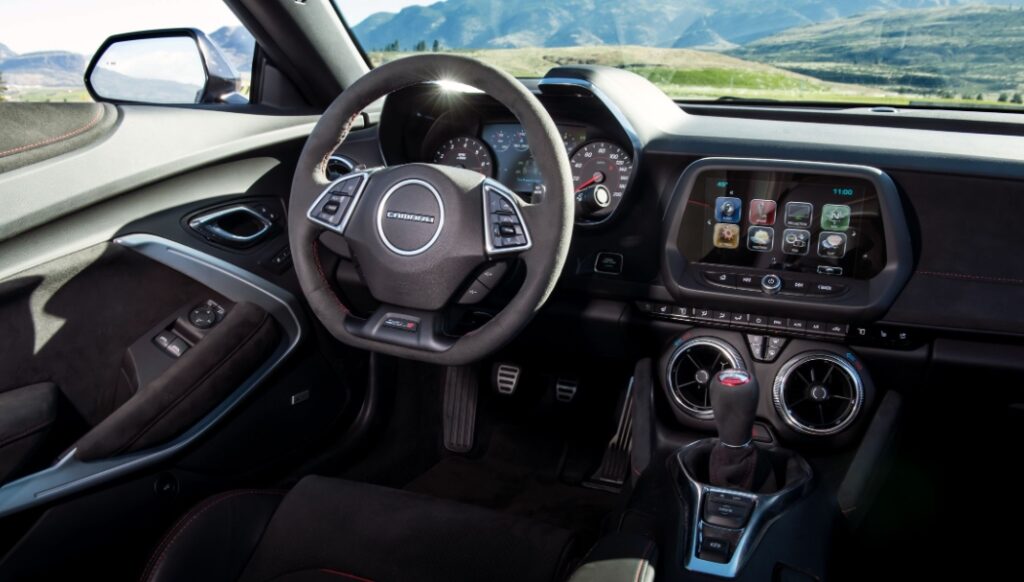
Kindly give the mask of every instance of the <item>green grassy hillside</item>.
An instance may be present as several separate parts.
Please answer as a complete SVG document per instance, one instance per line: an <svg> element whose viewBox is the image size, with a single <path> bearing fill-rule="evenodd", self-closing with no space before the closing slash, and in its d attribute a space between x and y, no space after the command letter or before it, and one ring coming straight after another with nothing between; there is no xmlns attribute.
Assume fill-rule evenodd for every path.
<svg viewBox="0 0 1024 582"><path fill-rule="evenodd" d="M830 81L875 86L891 92L933 95L982 95L993 100L1001 93L1011 95L1024 89L1024 7L969 6L971 7L892 11L867 15L793 29L735 50L730 54Z"/></svg>

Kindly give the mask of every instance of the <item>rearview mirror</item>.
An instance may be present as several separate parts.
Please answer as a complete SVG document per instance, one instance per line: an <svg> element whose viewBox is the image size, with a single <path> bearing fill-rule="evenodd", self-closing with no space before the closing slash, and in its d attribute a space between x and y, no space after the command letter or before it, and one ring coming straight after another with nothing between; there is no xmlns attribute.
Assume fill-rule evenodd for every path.
<svg viewBox="0 0 1024 582"><path fill-rule="evenodd" d="M107 39L95 54L85 72L85 85L93 99L98 102L164 104L244 103L248 100L238 93L241 85L238 75L216 47L203 32L195 29L170 29L116 35Z"/></svg>

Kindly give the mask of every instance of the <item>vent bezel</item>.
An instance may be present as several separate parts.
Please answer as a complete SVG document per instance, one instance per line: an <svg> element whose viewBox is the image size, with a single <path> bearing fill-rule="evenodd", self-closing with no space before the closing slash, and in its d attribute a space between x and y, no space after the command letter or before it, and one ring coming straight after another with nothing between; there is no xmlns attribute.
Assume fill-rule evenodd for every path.
<svg viewBox="0 0 1024 582"><path fill-rule="evenodd" d="M676 406L686 414L694 418L707 421L714 419L714 413L710 405L706 408L687 401L676 384L674 370L679 359L692 348L704 346L716 349L724 356L728 363L727 367L742 370L746 370L745 362L739 352L729 343L716 337L702 336L683 341L673 352L667 363L665 379L668 387L667 391Z"/></svg>
<svg viewBox="0 0 1024 582"><path fill-rule="evenodd" d="M865 391L861 375L849 361L834 353L818 351L801 354L787 361L779 370L774 381L772 398L776 410L787 426L800 433L815 436L828 436L835 435L847 429L858 417L864 403ZM836 425L828 428L815 428L800 421L783 401L785 387L793 373L803 365L815 361L825 361L834 365L846 374L852 385L854 394L849 407Z"/></svg>

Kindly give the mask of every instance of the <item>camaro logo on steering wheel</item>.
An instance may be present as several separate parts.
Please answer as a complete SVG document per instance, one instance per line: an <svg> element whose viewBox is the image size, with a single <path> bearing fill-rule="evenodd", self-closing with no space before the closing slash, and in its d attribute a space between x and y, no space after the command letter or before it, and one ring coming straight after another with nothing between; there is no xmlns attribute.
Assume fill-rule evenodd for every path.
<svg viewBox="0 0 1024 582"><path fill-rule="evenodd" d="M389 219L401 220L406 221L433 224L435 221L435 216L405 212L387 211L385 216Z"/></svg>

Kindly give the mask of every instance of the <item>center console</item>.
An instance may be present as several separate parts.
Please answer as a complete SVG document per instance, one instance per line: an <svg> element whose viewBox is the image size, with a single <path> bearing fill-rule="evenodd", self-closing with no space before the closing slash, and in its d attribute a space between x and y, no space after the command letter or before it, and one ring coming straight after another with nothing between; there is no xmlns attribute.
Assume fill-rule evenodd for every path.
<svg viewBox="0 0 1024 582"><path fill-rule="evenodd" d="M866 489L864 467L875 467L879 448L864 445L879 442L893 418L879 413L877 392L864 363L849 346L868 336L888 342L887 347L911 349L915 344L914 331L875 327L909 278L914 257L899 195L892 180L882 171L864 166L772 160L709 158L690 164L673 188L664 219L661 278L673 301L637 301L637 310L650 318L684 325L654 365L652 376L663 397L653 402L666 407L674 424L661 430L678 435L679 442L667 450L667 466L680 509L676 524L677 538L662 542L671 547L671 579L686 579L696 573L736 579L777 579L779 567L817 579L824 573L817 544L830 536L837 505L845 512ZM847 464L839 453L856 447L858 462ZM835 503L843 489L848 501Z"/></svg>

